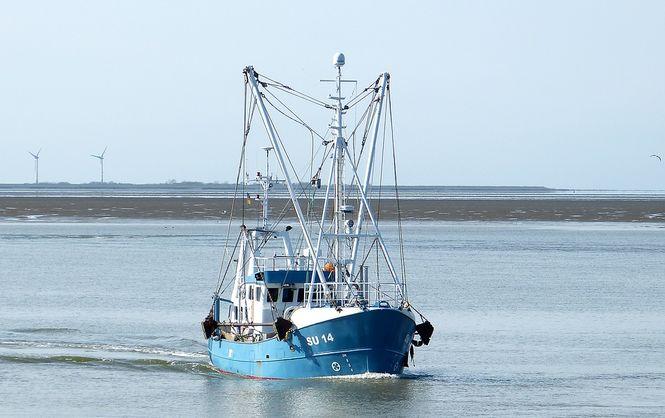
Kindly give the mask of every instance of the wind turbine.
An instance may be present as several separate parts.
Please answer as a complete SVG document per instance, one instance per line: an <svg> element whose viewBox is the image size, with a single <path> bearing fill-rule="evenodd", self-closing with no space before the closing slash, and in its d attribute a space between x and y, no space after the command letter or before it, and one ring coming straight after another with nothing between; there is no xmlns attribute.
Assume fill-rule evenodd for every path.
<svg viewBox="0 0 665 418"><path fill-rule="evenodd" d="M91 154L92 157L99 159L101 168L101 182L103 185L104 181L104 156L107 149L107 147L105 147L104 151L99 155L97 155Z"/></svg>
<svg viewBox="0 0 665 418"><path fill-rule="evenodd" d="M41 149L35 154L29 151L27 152L34 158L35 162L35 184L38 184L39 182L39 155L41 151Z"/></svg>

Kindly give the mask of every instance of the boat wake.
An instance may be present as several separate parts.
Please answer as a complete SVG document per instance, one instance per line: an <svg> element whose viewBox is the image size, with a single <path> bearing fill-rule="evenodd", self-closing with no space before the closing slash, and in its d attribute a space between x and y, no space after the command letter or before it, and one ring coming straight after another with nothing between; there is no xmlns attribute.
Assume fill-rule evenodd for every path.
<svg viewBox="0 0 665 418"><path fill-rule="evenodd" d="M337 380L366 380L389 379L396 379L409 378L402 375L393 374L385 373L377 373L367 372L362 374L350 375L336 375L316 377L315 379L322 379L326 380L330 379Z"/></svg>
<svg viewBox="0 0 665 418"><path fill-rule="evenodd" d="M203 375L218 376L215 369L208 363L208 357L204 352L186 351L166 347L135 345L84 343L80 342L48 341L6 340L0 342L0 364L65 364L92 367L115 368L151 371L166 371L188 373ZM65 333L69 330L53 329L49 333Z"/></svg>
<svg viewBox="0 0 665 418"><path fill-rule="evenodd" d="M19 328L8 330L12 333L27 334L59 334L74 333L78 333L79 331L78 329L62 327L43 327L39 328Z"/></svg>
<svg viewBox="0 0 665 418"><path fill-rule="evenodd" d="M206 353L178 350L172 348L152 346L72 342L12 340L0 341L0 364L52 365L67 365L83 367L98 367L102 369L120 369L138 371L187 373L217 378L226 377L210 364ZM417 379L422 376L408 374L400 375L384 373L364 373L359 375L341 376L331 376L315 378L321 380L351 380L355 381L374 380ZM47 331L55 334L71 332L76 330L56 328ZM193 343L187 339L186 343Z"/></svg>
<svg viewBox="0 0 665 418"><path fill-rule="evenodd" d="M161 347L141 346L140 345L132 346L113 344L80 343L76 342L44 342L13 340L7 341L0 341L0 349L6 348L31 349L70 349L92 351L97 351L123 353L135 353L165 356L191 358L206 359L209 357L203 352L190 352Z"/></svg>
<svg viewBox="0 0 665 418"><path fill-rule="evenodd" d="M203 375L217 376L216 370L205 361L185 361L150 358L126 359L84 356L78 355L29 356L17 355L0 355L0 363L37 364L65 364L104 367L108 368L153 371L160 371L188 373Z"/></svg>

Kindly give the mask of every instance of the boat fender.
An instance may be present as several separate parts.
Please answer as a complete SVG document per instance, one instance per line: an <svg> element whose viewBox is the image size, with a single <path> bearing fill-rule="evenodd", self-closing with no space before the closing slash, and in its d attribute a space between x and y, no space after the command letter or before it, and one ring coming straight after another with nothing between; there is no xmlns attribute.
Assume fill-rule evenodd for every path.
<svg viewBox="0 0 665 418"><path fill-rule="evenodd" d="M208 315L201 324L205 339L209 339L213 334L218 327L218 322L214 318L214 313L212 307Z"/></svg>
<svg viewBox="0 0 665 418"><path fill-rule="evenodd" d="M412 343L414 346L419 347L423 345L428 345L434 330L434 328L428 320L422 323L415 326L415 331L420 337L420 341L413 340Z"/></svg>
<svg viewBox="0 0 665 418"><path fill-rule="evenodd" d="M292 328L293 324L292 322L282 317L278 317L274 323L274 327L277 334L278 340L283 341L288 338L290 332Z"/></svg>

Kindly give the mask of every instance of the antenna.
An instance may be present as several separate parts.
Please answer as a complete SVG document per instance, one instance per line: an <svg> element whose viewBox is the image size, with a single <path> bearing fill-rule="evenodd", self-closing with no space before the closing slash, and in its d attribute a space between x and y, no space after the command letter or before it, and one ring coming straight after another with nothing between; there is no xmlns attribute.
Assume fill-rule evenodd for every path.
<svg viewBox="0 0 665 418"><path fill-rule="evenodd" d="M264 191L264 195L262 201L263 210L262 213L262 217L263 229L267 231L269 224L268 225L269 212L269 189L272 188L274 183L279 183L279 180L273 179L269 172L269 158L270 152L275 148L272 146L264 146L260 148L266 152L266 171L264 175L257 173L257 181L261 184Z"/></svg>
<svg viewBox="0 0 665 418"><path fill-rule="evenodd" d="M41 147L38 152L35 154L29 151L27 152L34 158L35 164L35 184L39 184L39 155L41 151Z"/></svg>
<svg viewBox="0 0 665 418"><path fill-rule="evenodd" d="M265 146L260 148L266 152L266 176L270 176L269 169L269 157L270 151L271 151L275 148L271 146Z"/></svg>
<svg viewBox="0 0 665 418"><path fill-rule="evenodd" d="M101 171L100 180L103 185L104 181L104 156L108 146L106 146L103 152L99 155L90 154L92 155L90 156L99 159Z"/></svg>

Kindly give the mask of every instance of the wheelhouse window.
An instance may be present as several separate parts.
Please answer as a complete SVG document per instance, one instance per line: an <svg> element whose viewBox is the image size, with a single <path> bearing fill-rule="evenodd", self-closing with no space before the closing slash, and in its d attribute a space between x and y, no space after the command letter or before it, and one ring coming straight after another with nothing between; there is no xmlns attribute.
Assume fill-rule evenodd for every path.
<svg viewBox="0 0 665 418"><path fill-rule="evenodd" d="M273 302L274 303L278 301L279 292L279 288L268 288L268 290L269 302Z"/></svg>
<svg viewBox="0 0 665 418"><path fill-rule="evenodd" d="M257 286L255 289L255 300L260 302L262 293L262 288Z"/></svg>
<svg viewBox="0 0 665 418"><path fill-rule="evenodd" d="M290 288L284 288L282 291L282 302L293 302L294 296L294 289Z"/></svg>
<svg viewBox="0 0 665 418"><path fill-rule="evenodd" d="M304 301L304 288L299 288L297 294L297 302L301 303L302 302Z"/></svg>
<svg viewBox="0 0 665 418"><path fill-rule="evenodd" d="M249 287L248 298L250 300L254 300L254 287L250 285Z"/></svg>

